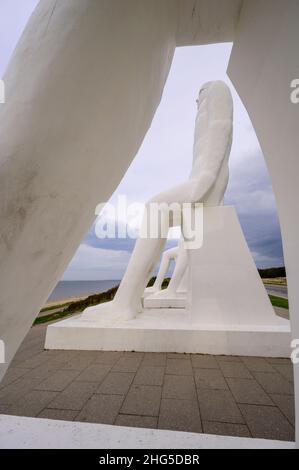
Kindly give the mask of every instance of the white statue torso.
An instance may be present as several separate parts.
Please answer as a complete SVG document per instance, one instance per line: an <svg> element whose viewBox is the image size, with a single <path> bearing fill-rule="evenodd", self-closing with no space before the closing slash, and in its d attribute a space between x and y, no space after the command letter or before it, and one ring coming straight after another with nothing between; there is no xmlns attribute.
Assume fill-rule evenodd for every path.
<svg viewBox="0 0 299 470"><path fill-rule="evenodd" d="M207 172L214 167L214 163L210 157L210 147L211 143L209 137L209 124L210 126L208 111L207 102L207 96L201 104L196 117L193 151L193 160L192 169L189 178L194 180L199 179L203 172ZM231 137L228 143L226 153L223 159L218 177L213 186L207 194L204 201L204 205L218 205L222 204L223 199L229 178L229 172L228 163L231 146Z"/></svg>

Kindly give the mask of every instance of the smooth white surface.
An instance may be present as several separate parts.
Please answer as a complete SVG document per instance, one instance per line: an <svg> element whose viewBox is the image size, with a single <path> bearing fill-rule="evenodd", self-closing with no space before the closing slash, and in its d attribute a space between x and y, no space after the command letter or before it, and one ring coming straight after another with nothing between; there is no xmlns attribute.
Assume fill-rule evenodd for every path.
<svg viewBox="0 0 299 470"><path fill-rule="evenodd" d="M245 0L231 57L228 72L249 114L258 137L270 174L276 199L282 235L285 262L287 274L290 318L293 338L299 339L299 225L298 221L299 207L298 183L299 165L298 153L299 145L299 105L291 103L290 96L291 91L290 84L293 79L298 78L299 64L298 46L299 42L299 0L282 1L278 0ZM299 364L294 364L296 423L296 440L299 447Z"/></svg>
<svg viewBox="0 0 299 470"><path fill-rule="evenodd" d="M291 442L208 435L173 431L135 428L86 423L60 421L44 419L0 415L0 449L43 449L47 448L54 449L148 449L207 449L220 448L227 449L232 448L247 449L259 448L278 449L293 449L295 443Z"/></svg>
<svg viewBox="0 0 299 470"><path fill-rule="evenodd" d="M81 315L81 322L92 322L97 321L103 325L134 318L141 309L141 299L157 260L161 255L168 234L162 233L161 226L171 227L180 224L184 227L182 216L178 222L174 221L178 214L171 215L169 210L160 210L157 214L157 227L156 237L152 236L150 231L153 225L152 214L152 206L170 207L174 204L179 206L178 212L182 215L182 208L185 203L193 204L200 203L209 206L220 205L228 183L229 172L228 163L232 143L233 121L233 103L231 93L228 86L222 81L215 80L201 86L197 101L197 113L195 123L192 169L188 180L153 197L146 205L141 230L144 234L137 239L125 273L113 301L87 308ZM168 291L176 292L183 278L187 265L187 257L181 241L173 281L169 285ZM164 296L164 292L159 292L157 296Z"/></svg>
<svg viewBox="0 0 299 470"><path fill-rule="evenodd" d="M200 324L227 325L233 324L237 326L248 325L268 327L283 325L289 325L289 321L276 316L254 262L243 234L235 209L228 206L220 207L205 207L203 214L203 244L201 248L196 250L188 250L191 288L190 287L188 304L191 312L192 321Z"/></svg>
<svg viewBox="0 0 299 470"><path fill-rule="evenodd" d="M131 320L109 325L102 326L97 322L82 322L79 317L70 318L48 326L45 345L45 349L80 350L135 351L193 353L235 355L275 357L290 357L290 328L287 324L268 327L249 325L222 324L217 325L213 324L200 325L192 322L190 313L185 309L148 309L142 314Z"/></svg>

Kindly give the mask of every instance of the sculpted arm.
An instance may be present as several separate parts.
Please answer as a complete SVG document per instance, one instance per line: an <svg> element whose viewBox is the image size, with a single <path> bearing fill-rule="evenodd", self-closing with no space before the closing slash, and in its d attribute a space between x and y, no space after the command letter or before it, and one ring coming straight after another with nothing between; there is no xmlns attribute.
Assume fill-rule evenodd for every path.
<svg viewBox="0 0 299 470"><path fill-rule="evenodd" d="M190 178L190 182L192 187L191 198L191 202L198 202L203 201L206 195L216 182L219 176L222 165L227 154L227 150L231 143L232 125L231 120L215 120L210 123L207 133L208 143L208 153L206 157L206 163L197 178Z"/></svg>
<svg viewBox="0 0 299 470"><path fill-rule="evenodd" d="M207 98L207 111L208 127L206 131L206 136L207 142L205 146L206 155L201 155L202 168L193 189L192 202L201 202L205 196L213 186L218 179L223 163L229 152L232 140L233 122L233 105L231 95L229 89L218 82L213 85L213 92L210 92Z"/></svg>

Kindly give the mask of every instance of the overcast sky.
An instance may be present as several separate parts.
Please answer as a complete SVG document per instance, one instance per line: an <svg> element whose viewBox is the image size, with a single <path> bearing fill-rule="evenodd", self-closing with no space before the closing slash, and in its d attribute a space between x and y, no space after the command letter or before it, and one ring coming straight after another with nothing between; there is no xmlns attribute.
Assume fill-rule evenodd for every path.
<svg viewBox="0 0 299 470"><path fill-rule="evenodd" d="M118 195L126 195L130 202L144 202L153 195L187 179L191 168L196 99L200 87L205 81L222 79L230 86L234 101L234 138L230 161L230 180L224 202L236 207L244 233L258 268L283 265L281 238L274 197L268 173L259 144L247 113L226 73L232 44L213 45L177 48L162 100L149 131L136 157L112 197L112 202L116 202ZM101 240L96 237L93 225L86 235L63 276L65 280L121 279L134 245L134 240L129 239L121 240ZM0 0L0 76L2 76L13 50L37 0Z"/></svg>

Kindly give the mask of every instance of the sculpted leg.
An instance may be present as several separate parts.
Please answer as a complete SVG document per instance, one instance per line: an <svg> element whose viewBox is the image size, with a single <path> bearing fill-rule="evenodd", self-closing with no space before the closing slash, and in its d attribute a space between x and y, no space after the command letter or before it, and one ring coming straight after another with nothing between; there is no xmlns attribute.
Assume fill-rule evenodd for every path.
<svg viewBox="0 0 299 470"><path fill-rule="evenodd" d="M81 316L82 321L98 321L102 323L110 322L121 320L128 320L134 318L141 309L141 298L149 279L165 245L166 238L139 238L136 242L133 252L126 271L113 301L92 307L87 308Z"/></svg>
<svg viewBox="0 0 299 470"><path fill-rule="evenodd" d="M178 254L174 271L167 289L162 290L155 295L155 297L161 297L161 298L165 297L167 298L175 295L179 288L187 269L188 263L188 259L187 252L184 246L183 240L180 240L179 247L177 248Z"/></svg>
<svg viewBox="0 0 299 470"><path fill-rule="evenodd" d="M137 241L125 274L113 301L92 307L87 308L81 316L82 321L98 321L103 323L134 318L141 309L141 298L148 281L155 266L161 254L167 238L163 236L161 228L166 225L170 227L173 225L170 215L167 211L162 210L159 217L160 223L157 233L158 238L139 238ZM183 203L190 199L190 192L193 190L194 182L187 181L153 197L146 205L142 227L149 227L144 233L148 234L151 226L151 209L152 205L159 204Z"/></svg>
<svg viewBox="0 0 299 470"><path fill-rule="evenodd" d="M146 289L145 288L145 292L151 294L151 293L155 293L161 290L161 287L164 280L167 272L169 268L170 263L172 259L176 259L178 254L178 247L175 247L170 249L163 252L162 258L159 271L156 278L155 282L153 286Z"/></svg>
<svg viewBox="0 0 299 470"><path fill-rule="evenodd" d="M41 307L62 275L84 235L93 221L95 208L98 203L108 200L136 153L149 127L160 100L171 62L175 45L176 19L176 3L172 0L75 0L69 1L43 0L39 4L23 35L4 78L6 86L6 104L0 106L0 256L1 262L0 299L0 331L6 347L6 364L0 366L1 377Z"/></svg>

